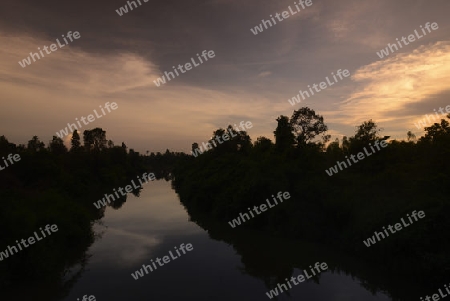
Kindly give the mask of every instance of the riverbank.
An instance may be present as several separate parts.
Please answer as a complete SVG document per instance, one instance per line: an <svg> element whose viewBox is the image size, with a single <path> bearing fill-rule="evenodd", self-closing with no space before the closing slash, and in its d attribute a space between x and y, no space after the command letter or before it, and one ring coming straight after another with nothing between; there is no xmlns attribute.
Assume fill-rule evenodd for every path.
<svg viewBox="0 0 450 301"><path fill-rule="evenodd" d="M366 260L381 264L396 274L413 275L427 282L443 280L450 265L447 254L450 250L450 239L445 234L450 228L450 223L446 217L450 207L447 196L450 192L447 184L450 178L448 171L441 164L445 159L442 151L446 147L442 142L430 143L425 141L419 144L393 142L382 152L330 178L322 171L343 154L317 151L314 147L297 148L281 152L272 146L241 151L218 152L214 150L180 164L174 171L174 185L183 204L192 212L199 212L209 215L225 225L240 213L260 204L260 200L277 191L289 191L292 198L259 216L244 223L239 228L255 229L271 235L320 243ZM426 219L369 248L362 243L369 236L386 225L396 223L398 219L416 210L426 212ZM358 150L355 146L349 153Z"/></svg>

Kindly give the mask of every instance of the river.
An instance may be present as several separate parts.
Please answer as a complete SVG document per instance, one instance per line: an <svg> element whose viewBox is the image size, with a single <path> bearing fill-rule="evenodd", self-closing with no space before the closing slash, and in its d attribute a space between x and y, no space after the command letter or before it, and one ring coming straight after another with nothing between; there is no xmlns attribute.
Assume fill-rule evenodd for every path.
<svg viewBox="0 0 450 301"><path fill-rule="evenodd" d="M299 266L304 268L317 262L327 262L329 269L321 273L319 277L308 280L293 287L279 296L277 300L342 300L351 301L394 300L383 291L383 277L374 271L369 271L363 281L355 276L362 268L350 258L336 254L332 249L305 243L291 242L276 238L268 238L258 233L231 229L227 231L206 231L192 221L169 182L160 180L145 185L139 197L130 196L120 209L107 208L101 223L95 225L95 231L102 234L88 250L90 256L84 272L66 297L60 300L74 301L93 294L98 301L188 300L270 300L266 294L269 290L266 284L273 288L275 284L283 282L285 278L300 275L302 271ZM182 244L192 244L193 250L136 280L131 275L144 264L149 265L151 259L161 258Z"/></svg>

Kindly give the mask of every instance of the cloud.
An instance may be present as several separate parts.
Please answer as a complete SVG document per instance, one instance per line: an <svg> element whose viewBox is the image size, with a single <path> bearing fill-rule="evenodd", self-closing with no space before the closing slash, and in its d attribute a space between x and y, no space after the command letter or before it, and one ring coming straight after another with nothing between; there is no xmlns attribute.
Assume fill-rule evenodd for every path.
<svg viewBox="0 0 450 301"><path fill-rule="evenodd" d="M272 74L273 73L269 71L265 71L258 74L259 79L261 77L266 77Z"/></svg>
<svg viewBox="0 0 450 301"><path fill-rule="evenodd" d="M81 92L93 96L121 92L132 89L146 86L150 87L154 85L152 81L160 75L158 68L152 63L133 53L124 53L99 55L86 52L76 47L79 40L75 40L62 48L44 56L24 68L17 63L30 56L30 52L38 52L38 47L48 46L56 40L46 40L25 36L21 36L12 38L0 33L0 42L3 46L0 51L3 58L0 62L0 78L11 84L24 85L33 85L49 89L62 89Z"/></svg>
<svg viewBox="0 0 450 301"><path fill-rule="evenodd" d="M293 0L263 2L255 0L195 0L184 2L169 0L144 5L120 18L115 10L127 3L123 0L114 0L104 3L81 0L73 8L60 1L5 0L9 9L0 10L0 87L1 91L0 126L9 140L22 144L35 135L46 141L69 122L88 114L108 101L118 102L119 109L91 124L107 130L108 138L119 144L123 141L129 146L141 151L189 150L192 142L203 142L216 128L249 119L255 126L248 132L254 138L261 134L271 139L278 115L291 115L293 107L286 101L310 84L317 83L338 69L348 69L354 76L302 102L301 106L309 106L325 117L338 133L350 133L359 122L372 118L382 119L389 132L403 130L416 117L431 111L445 99L444 83L448 69L444 66L434 66L447 55L437 53L439 47L448 52L443 45L427 44L447 39L449 24L447 13L450 1L436 0L434 5L418 0L411 4L409 0L364 2L357 0L313 0L313 5L255 36L248 30L273 14L295 6ZM402 50L409 54L396 54L383 61L369 63L378 59L375 53L397 38L409 33L429 21L439 22L439 30L421 39L422 49L418 43ZM185 63L204 49L216 51L216 58L158 88L152 82L175 65ZM50 44L70 30L80 32L81 38L22 69L17 63L39 47Z"/></svg>
<svg viewBox="0 0 450 301"><path fill-rule="evenodd" d="M333 114L333 122L338 122L349 125L359 124L370 117L379 122L386 123L392 123L396 121L397 125L406 128L410 128L411 120L420 116L408 114L403 108L413 105L422 104L437 95L448 91L448 82L450 82L450 41L441 41L433 44L421 46L409 53L399 53L387 59L375 62L361 67L354 74L351 79L360 85L339 105L338 112ZM431 108L427 111L423 111L420 115L430 112Z"/></svg>
<svg viewBox="0 0 450 301"><path fill-rule="evenodd" d="M119 144L124 140L130 147L147 150L150 138L152 148L167 148L188 150L193 140L202 141L215 129L239 122L245 119L233 120L237 112L246 112L246 119L260 124L267 115L270 107L269 99L250 93L238 88L227 92L221 92L213 89L184 84L177 78L158 88L152 81L161 75L156 65L140 56L129 52L104 55L93 54L77 48L72 44L53 52L23 68L17 62L44 45L50 45L53 41L25 36L13 38L0 34L0 42L3 46L0 50L0 86L3 98L10 100L6 107L6 101L0 111L0 127L8 129L7 136L20 137L11 140L16 143L24 143L34 135L38 135L45 142L58 131L82 116L87 116L100 106L112 101L118 102L118 109L83 127L80 131L100 126L107 131L108 138ZM268 76L270 71L259 73L263 77Z"/></svg>

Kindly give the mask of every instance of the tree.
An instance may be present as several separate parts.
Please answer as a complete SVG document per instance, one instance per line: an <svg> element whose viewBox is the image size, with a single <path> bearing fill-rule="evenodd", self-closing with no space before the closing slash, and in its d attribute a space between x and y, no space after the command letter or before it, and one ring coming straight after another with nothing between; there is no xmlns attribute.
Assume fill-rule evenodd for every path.
<svg viewBox="0 0 450 301"><path fill-rule="evenodd" d="M239 131L237 132L236 133L237 137L231 137L231 143L227 144L232 144L236 150L241 152L246 153L253 147L250 136L248 135L246 131ZM229 128L231 128L231 125L229 125Z"/></svg>
<svg viewBox="0 0 450 301"><path fill-rule="evenodd" d="M81 148L81 140L77 130L74 130L73 135L72 133L71 143L71 147L70 151L72 152L79 151Z"/></svg>
<svg viewBox="0 0 450 301"><path fill-rule="evenodd" d="M294 145L295 141L295 137L293 133L293 128L290 122L289 123L289 118L286 116L280 115L276 120L278 123L277 127L274 132L275 140L275 146L277 149L282 151L290 148Z"/></svg>
<svg viewBox="0 0 450 301"><path fill-rule="evenodd" d="M229 143L223 143L225 142L224 139L221 139L225 133L226 133L224 129L220 128L213 132L212 138L209 141L208 139L208 143L212 146L212 150L216 152L224 152L232 149ZM228 136L230 136L229 134L228 132ZM215 138L219 137L218 138L218 139ZM219 142L220 140L221 142L221 143Z"/></svg>
<svg viewBox="0 0 450 301"><path fill-rule="evenodd" d="M327 143L331 136L329 135L325 135L328 129L324 122L323 116L316 114L315 111L307 107L303 107L298 110L295 110L290 120L290 124L296 136L297 146L301 147L302 146L308 144L313 143L313 141L318 135L322 134L322 139L323 143Z"/></svg>
<svg viewBox="0 0 450 301"><path fill-rule="evenodd" d="M365 144L367 144L376 140L380 138L377 134L383 129L378 129L378 127L375 122L371 119L368 121L363 122L360 126L357 126L357 130L353 140L356 140L362 142Z"/></svg>
<svg viewBox="0 0 450 301"><path fill-rule="evenodd" d="M192 153L194 153L195 155L196 149L200 148L199 147L198 143L194 142L192 145ZM152 155L154 155L153 152Z"/></svg>
<svg viewBox="0 0 450 301"><path fill-rule="evenodd" d="M379 129L376 123L370 119L369 121L364 121L361 125L356 127L356 132L354 137L350 137L349 142L350 140L350 152L353 153L357 151L360 151L363 147L367 147L370 143L372 143L376 140L386 140L390 138L390 136L386 136L382 137L377 134L383 129Z"/></svg>
<svg viewBox="0 0 450 301"><path fill-rule="evenodd" d="M14 152L16 149L16 145L12 143L11 143L7 140L5 136L1 135L3 136L0 136L0 153L7 153Z"/></svg>
<svg viewBox="0 0 450 301"><path fill-rule="evenodd" d="M420 139L423 142L440 143L438 142L448 141L450 138L450 125L448 121L443 119L442 119L440 125L439 123L435 123L429 127L425 127L425 132L426 132L425 136ZM446 118L450 118L450 114L446 116L448 117Z"/></svg>
<svg viewBox="0 0 450 301"><path fill-rule="evenodd" d="M412 131L408 131L407 134L407 141L410 142L415 142L416 140L416 135L411 132Z"/></svg>
<svg viewBox="0 0 450 301"><path fill-rule="evenodd" d="M326 149L326 152L332 156L332 158L337 158L340 156L342 156L342 150L340 147L339 139L337 138L336 137L335 141L330 143Z"/></svg>
<svg viewBox="0 0 450 301"><path fill-rule="evenodd" d="M252 147L251 139L249 135L248 135L246 131L237 131L229 124L226 130L221 128L213 132L213 137L208 141L212 146L213 150L217 152L218 150L222 152L233 152L237 151L246 152ZM228 141L221 138L225 135L227 135ZM215 140L217 136L221 139ZM216 146L211 142L214 140Z"/></svg>
<svg viewBox="0 0 450 301"><path fill-rule="evenodd" d="M92 130L85 130L83 134L84 145L85 149L89 151L92 149L97 150L97 151L102 150L106 148L106 132L104 131L100 128L96 128Z"/></svg>
<svg viewBox="0 0 450 301"><path fill-rule="evenodd" d="M57 155L59 155L67 153L67 148L64 144L64 141L60 138L56 136L53 136L52 140L49 143L49 150L53 153Z"/></svg>
<svg viewBox="0 0 450 301"><path fill-rule="evenodd" d="M347 136L343 136L342 145L342 149L345 154L349 154L348 153L350 149L350 141Z"/></svg>
<svg viewBox="0 0 450 301"><path fill-rule="evenodd" d="M269 151L272 146L273 145L271 140L265 137L261 136L259 137L258 137L254 144L254 148L261 151L262 152Z"/></svg>
<svg viewBox="0 0 450 301"><path fill-rule="evenodd" d="M39 140L38 136L33 136L33 138L29 141L28 142L27 149L33 152L41 151L45 149L45 144Z"/></svg>

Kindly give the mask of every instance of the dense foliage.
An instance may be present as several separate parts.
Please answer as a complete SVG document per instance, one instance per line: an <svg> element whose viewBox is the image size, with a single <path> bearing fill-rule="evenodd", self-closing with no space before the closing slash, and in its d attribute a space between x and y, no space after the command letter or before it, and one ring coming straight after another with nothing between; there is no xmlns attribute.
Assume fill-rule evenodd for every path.
<svg viewBox="0 0 450 301"><path fill-rule="evenodd" d="M449 173L450 129L448 121L444 120L425 129L425 135L418 140L408 131L408 141L388 140L390 136L381 136L376 123L370 120L357 127L355 135L328 143L327 127L322 117L309 108L302 108L293 113L292 118L280 115L275 133L275 143L264 137L259 137L253 145L249 139L235 138L179 165L174 171L174 183L181 200L190 211L198 211L218 219L225 224L256 205L260 205L280 191L289 191L293 198L238 226L261 230L283 236L323 243L369 259L374 262L382 262L392 270L417 273L424 277L441 278L450 268L449 256L450 242L447 233L450 229L450 219L445 215L450 214L449 189ZM383 226L393 225L415 210L424 210L426 217L368 248L362 241L373 236L375 231L381 232ZM326 170L349 157L374 144L376 140L388 141L388 147L331 176L327 175ZM240 136L247 137L247 133L241 131Z"/></svg>
<svg viewBox="0 0 450 301"><path fill-rule="evenodd" d="M92 204L106 193L121 185L128 184L130 179L145 172L143 156L123 145L115 148L113 141L106 141L106 132L99 128L84 131L84 144L80 140L80 136L76 130L72 135L71 148L67 149L62 139L55 136L47 146L35 136L26 145L16 145L8 141L5 136L0 136L0 156L6 159L9 154L20 154L20 161L10 165L0 172L0 225L2 232L0 239L0 250L4 251L8 246L16 246L15 241L33 236L33 233L48 224L57 224L58 232L0 261L0 287L8 287L22 285L28 287L37 281L53 284L53 292L65 291L64 287L72 283L65 275L69 268L76 263L83 265L86 259L86 251L95 239L92 224L103 216L104 208L98 210ZM110 205L114 208L119 207L127 199L124 197ZM78 276L71 273L72 280ZM6 166L2 159L2 167Z"/></svg>

